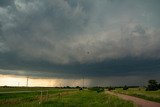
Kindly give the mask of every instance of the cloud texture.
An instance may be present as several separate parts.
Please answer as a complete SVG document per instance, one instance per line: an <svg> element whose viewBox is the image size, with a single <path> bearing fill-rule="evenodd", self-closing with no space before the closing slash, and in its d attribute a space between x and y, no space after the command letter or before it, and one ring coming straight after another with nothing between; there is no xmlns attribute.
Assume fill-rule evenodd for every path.
<svg viewBox="0 0 160 107"><path fill-rule="evenodd" d="M160 54L160 25L159 0L140 0L142 1L134 0L103 0L99 1L95 0L23 0L1 0L0 3L0 67L3 69L28 70L25 74L29 73L30 70L35 71L56 72L60 71L66 74L71 73L76 74L76 73L80 74L83 68L88 71L87 75L102 75L106 74L115 75L116 73L123 74L128 74L127 68L133 64L147 61L151 67L149 70L146 69L142 70L138 67L133 69L133 72L152 72L159 73L158 70ZM118 63L129 63L127 67L116 69L114 67L122 65ZM143 69L146 65L140 64ZM110 65L112 70L107 70ZM155 67L156 71L149 71L154 69ZM115 62L118 62L117 66ZM97 69L91 69L95 67ZM102 67L104 63L104 67Z"/></svg>

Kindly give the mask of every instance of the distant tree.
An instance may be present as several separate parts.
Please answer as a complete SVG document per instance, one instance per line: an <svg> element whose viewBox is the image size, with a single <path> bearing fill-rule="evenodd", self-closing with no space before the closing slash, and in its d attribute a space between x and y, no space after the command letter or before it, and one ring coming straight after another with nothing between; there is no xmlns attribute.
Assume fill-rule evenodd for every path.
<svg viewBox="0 0 160 107"><path fill-rule="evenodd" d="M125 85L123 88L123 90L128 90L128 86Z"/></svg>
<svg viewBox="0 0 160 107"><path fill-rule="evenodd" d="M108 91L115 90L115 87L110 87L112 86L108 87Z"/></svg>
<svg viewBox="0 0 160 107"><path fill-rule="evenodd" d="M84 89L80 87L79 89L80 91Z"/></svg>
<svg viewBox="0 0 160 107"><path fill-rule="evenodd" d="M97 93L104 92L104 88L102 87L92 87L88 89L92 91L96 91L99 92Z"/></svg>
<svg viewBox="0 0 160 107"><path fill-rule="evenodd" d="M79 86L77 86L74 88L81 90L83 90L83 88Z"/></svg>
<svg viewBox="0 0 160 107"><path fill-rule="evenodd" d="M8 86L6 85L4 86L2 87L4 88L8 88Z"/></svg>
<svg viewBox="0 0 160 107"><path fill-rule="evenodd" d="M159 82L158 89L160 89L160 84Z"/></svg>
<svg viewBox="0 0 160 107"><path fill-rule="evenodd" d="M79 89L80 87L81 86L77 86L75 87Z"/></svg>
<svg viewBox="0 0 160 107"><path fill-rule="evenodd" d="M68 89L72 88L70 86L66 86L67 90Z"/></svg>
<svg viewBox="0 0 160 107"><path fill-rule="evenodd" d="M155 91L159 89L159 86L156 80L149 80L148 83L148 87L145 89L148 91Z"/></svg>

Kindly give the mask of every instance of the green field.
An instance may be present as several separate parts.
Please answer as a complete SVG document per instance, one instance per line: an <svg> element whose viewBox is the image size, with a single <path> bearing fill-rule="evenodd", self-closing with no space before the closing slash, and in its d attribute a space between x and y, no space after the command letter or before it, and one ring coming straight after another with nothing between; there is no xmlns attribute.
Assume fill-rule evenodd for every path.
<svg viewBox="0 0 160 107"><path fill-rule="evenodd" d="M95 92L97 91L85 90L71 89L64 89L46 88L40 88L43 89L49 89L48 94L47 96L47 91L43 92L43 96L41 98L41 92L37 91L36 92L24 93L20 93L0 94L0 103L1 107L40 107L38 106L43 107L132 107L134 106L132 102L126 101L118 98L114 96L109 95L103 92L99 93ZM38 88L16 88L16 90L11 88L9 89L5 88L7 89L0 89L1 90L0 92L5 91L9 91L26 90L41 90Z"/></svg>
<svg viewBox="0 0 160 107"><path fill-rule="evenodd" d="M54 89L55 90L59 88L47 87L5 87L7 88L0 87L0 92L4 92L17 91L31 91L44 90L53 90Z"/></svg>
<svg viewBox="0 0 160 107"><path fill-rule="evenodd" d="M154 91L145 91L145 88L130 88L127 90L123 90L123 88L117 88L113 91L116 92L129 95L134 96L148 100L158 102L160 102L160 90Z"/></svg>

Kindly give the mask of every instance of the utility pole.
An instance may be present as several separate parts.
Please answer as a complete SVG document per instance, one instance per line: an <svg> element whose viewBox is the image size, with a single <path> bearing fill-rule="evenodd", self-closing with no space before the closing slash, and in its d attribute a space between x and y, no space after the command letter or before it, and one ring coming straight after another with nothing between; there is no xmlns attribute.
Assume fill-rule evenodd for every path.
<svg viewBox="0 0 160 107"><path fill-rule="evenodd" d="M83 73L83 90L84 88L84 71Z"/></svg>
<svg viewBox="0 0 160 107"><path fill-rule="evenodd" d="M27 80L26 87L28 87L28 81L29 77L27 75Z"/></svg>
<svg viewBox="0 0 160 107"><path fill-rule="evenodd" d="M61 81L60 83L60 88L62 88Z"/></svg>

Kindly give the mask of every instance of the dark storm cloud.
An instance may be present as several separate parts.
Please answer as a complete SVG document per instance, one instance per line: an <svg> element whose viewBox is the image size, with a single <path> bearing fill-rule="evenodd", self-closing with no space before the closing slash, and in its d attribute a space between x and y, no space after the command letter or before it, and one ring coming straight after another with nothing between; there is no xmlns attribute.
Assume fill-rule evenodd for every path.
<svg viewBox="0 0 160 107"><path fill-rule="evenodd" d="M150 59L143 59L127 58L119 60L114 60L106 61L98 63L79 64L61 65L52 64L44 61L35 61L29 62L21 60L15 60L18 59L14 56L13 55L9 57L9 55L7 56L8 55L1 57L1 74L6 74L23 75L27 75L43 77L49 77L68 78L81 78L84 74L86 78L99 77L99 78L104 77L102 78L115 75L113 76L144 76L151 75L149 76L160 74L159 70L160 66L160 60ZM11 61L10 64L7 60L7 62L5 62L7 58ZM16 71L17 69L23 72L18 72ZM4 58L5 60L2 59Z"/></svg>
<svg viewBox="0 0 160 107"><path fill-rule="evenodd" d="M14 4L14 0L0 0L0 6L3 7L9 6Z"/></svg>
<svg viewBox="0 0 160 107"><path fill-rule="evenodd" d="M159 0L135 0L103 0L99 1L95 0L36 0L1 0L0 3L0 66L1 70L0 73L5 74L43 76L50 77L54 76L56 77L67 78L74 77L78 78L82 76L82 72L85 72L85 76L92 77L119 76L142 75L159 74L160 52L160 25Z"/></svg>

